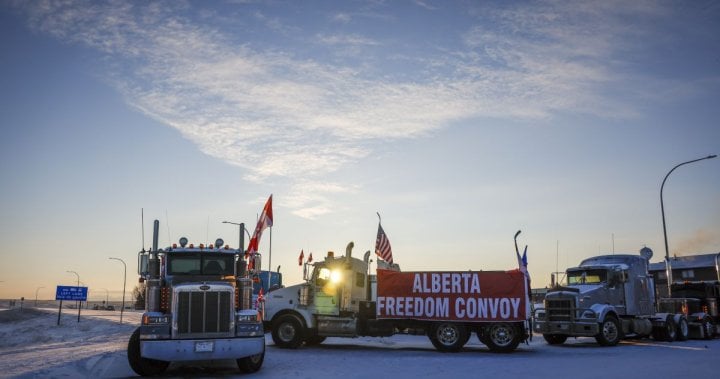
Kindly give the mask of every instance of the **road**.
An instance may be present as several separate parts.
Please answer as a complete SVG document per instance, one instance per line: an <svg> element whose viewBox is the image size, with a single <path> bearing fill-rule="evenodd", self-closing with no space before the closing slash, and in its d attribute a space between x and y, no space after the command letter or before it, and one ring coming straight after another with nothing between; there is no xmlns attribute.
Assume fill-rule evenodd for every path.
<svg viewBox="0 0 720 379"><path fill-rule="evenodd" d="M426 337L400 335L389 338L358 338L354 339L328 338L322 345L294 350L275 348L270 336L266 334L267 350L263 369L252 375L240 375L232 361L207 362L171 365L165 375L171 377L203 377L230 376L260 378L318 378L327 377L358 378L433 378L437 377L540 378L579 377L584 379L630 377L638 379L677 378L714 378L720 370L720 339L708 341L698 340L669 343L650 340L624 341L617 347L599 347L592 338L572 339L560 346L549 346L537 335L529 345L522 345L512 354L494 354L473 338L461 353L440 353L436 352ZM91 377L123 377L135 375L128 366L124 351L101 358L93 367Z"/></svg>

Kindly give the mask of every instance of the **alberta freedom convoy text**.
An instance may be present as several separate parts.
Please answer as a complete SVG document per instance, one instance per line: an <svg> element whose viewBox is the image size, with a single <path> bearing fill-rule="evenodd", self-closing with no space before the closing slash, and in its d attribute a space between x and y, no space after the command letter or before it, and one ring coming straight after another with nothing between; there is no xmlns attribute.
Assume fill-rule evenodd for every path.
<svg viewBox="0 0 720 379"><path fill-rule="evenodd" d="M510 321L522 320L525 314L524 289L523 277L521 273L511 272L402 272L378 270L377 318L406 318L481 321L502 320Z"/></svg>

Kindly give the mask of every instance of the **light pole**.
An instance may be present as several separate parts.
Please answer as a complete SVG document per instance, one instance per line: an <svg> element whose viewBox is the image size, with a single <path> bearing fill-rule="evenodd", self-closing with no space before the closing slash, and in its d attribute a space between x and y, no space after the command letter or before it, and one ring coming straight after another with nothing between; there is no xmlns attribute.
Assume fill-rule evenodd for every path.
<svg viewBox="0 0 720 379"><path fill-rule="evenodd" d="M122 324L124 308L125 306L125 300L126 280L126 264L123 260L119 258L109 257L110 260L115 260L119 261L123 264L124 268L124 273L123 292L122 303L120 315L120 323Z"/></svg>
<svg viewBox="0 0 720 379"><path fill-rule="evenodd" d="M665 183L671 173L676 169L681 166L695 162L707 159L711 159L716 157L716 155L710 155L705 157L692 160L681 163L672 168L666 175L663 180L661 186L660 194L661 206L661 210L663 226L664 241L665 249L666 273L668 289L668 297L672 296L671 295L672 271L670 265L670 261L668 244L666 226L664 207L663 195L663 191Z"/></svg>
<svg viewBox="0 0 720 379"><path fill-rule="evenodd" d="M69 270L66 272L75 274L77 277L77 286L79 289L80 285L80 277L78 273L74 271L70 270ZM81 321L80 320L81 307L81 303L79 300L77 303L78 311L78 315L77 322Z"/></svg>
<svg viewBox="0 0 720 379"><path fill-rule="evenodd" d="M37 309L38 293L39 289L46 288L41 286L42 287L37 287L36 291L35 302L35 306Z"/></svg>
<svg viewBox="0 0 720 379"><path fill-rule="evenodd" d="M247 234L248 238L251 239L251 237L244 225L244 223L238 223L227 221L222 221L222 223L235 225L239 226L239 251L240 249L243 253L244 251L244 239L243 232Z"/></svg>

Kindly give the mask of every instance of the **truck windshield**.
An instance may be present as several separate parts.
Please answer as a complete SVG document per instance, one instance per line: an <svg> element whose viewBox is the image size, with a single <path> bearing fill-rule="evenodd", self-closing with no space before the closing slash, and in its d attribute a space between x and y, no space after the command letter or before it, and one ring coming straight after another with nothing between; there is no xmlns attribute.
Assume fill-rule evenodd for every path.
<svg viewBox="0 0 720 379"><path fill-rule="evenodd" d="M607 277L607 270L579 270L577 271L568 271L567 275L568 285L587 284L599 284L605 282Z"/></svg>
<svg viewBox="0 0 720 379"><path fill-rule="evenodd" d="M199 254L183 254L170 256L168 262L168 275L234 275L234 256L230 255L219 256L215 255Z"/></svg>

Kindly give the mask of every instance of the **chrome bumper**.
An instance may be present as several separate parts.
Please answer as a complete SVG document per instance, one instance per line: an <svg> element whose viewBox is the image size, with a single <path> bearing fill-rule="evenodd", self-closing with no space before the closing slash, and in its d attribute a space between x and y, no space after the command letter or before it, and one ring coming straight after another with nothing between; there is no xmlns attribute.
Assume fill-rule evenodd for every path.
<svg viewBox="0 0 720 379"><path fill-rule="evenodd" d="M553 321L535 320L534 325L534 332L545 334L555 334L573 336L584 336L591 337L597 335L599 332L599 323L592 321L577 321L573 322L565 321Z"/></svg>
<svg viewBox="0 0 720 379"><path fill-rule="evenodd" d="M237 359L262 353L265 349L265 339L263 335L258 337L242 338L208 339L161 340L146 340L140 341L141 356L145 358L166 361L186 361L203 360L226 359Z"/></svg>

